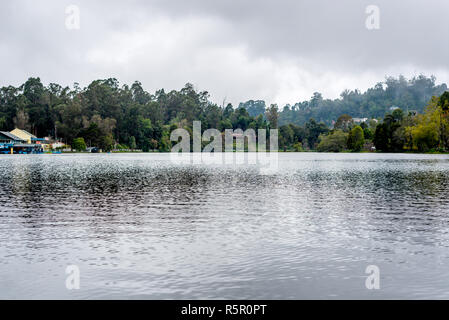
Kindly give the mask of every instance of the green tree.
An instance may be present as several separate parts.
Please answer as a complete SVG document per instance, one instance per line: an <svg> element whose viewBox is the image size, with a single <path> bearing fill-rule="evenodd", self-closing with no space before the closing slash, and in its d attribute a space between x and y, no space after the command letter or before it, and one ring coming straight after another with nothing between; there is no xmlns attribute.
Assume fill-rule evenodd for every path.
<svg viewBox="0 0 449 320"><path fill-rule="evenodd" d="M443 112L448 112L449 110L449 91L445 91L440 97L438 100L438 104L442 109Z"/></svg>
<svg viewBox="0 0 449 320"><path fill-rule="evenodd" d="M350 130L353 125L354 122L352 117L346 114L342 114L337 120L334 126L334 129L341 130L345 131L346 132Z"/></svg>
<svg viewBox="0 0 449 320"><path fill-rule="evenodd" d="M280 127L279 132L279 144L280 148L286 151L289 146L293 145L294 141L294 132L290 125L285 125Z"/></svg>
<svg viewBox="0 0 449 320"><path fill-rule="evenodd" d="M266 106L265 101L261 100L250 100L244 103L240 103L239 108L243 107L244 108L246 109L251 117L256 117L265 113Z"/></svg>
<svg viewBox="0 0 449 320"><path fill-rule="evenodd" d="M327 126L323 123L318 123L313 119L311 119L306 123L305 128L305 140L307 141L309 149L314 149L318 141L321 134L325 134L329 132L329 130Z"/></svg>
<svg viewBox="0 0 449 320"><path fill-rule="evenodd" d="M296 153L297 152L302 152L303 150L302 143L300 142L298 142L294 144L293 147Z"/></svg>
<svg viewBox="0 0 449 320"><path fill-rule="evenodd" d="M0 117L0 130L5 130L7 121L6 122L6 118L3 116L4 117Z"/></svg>
<svg viewBox="0 0 449 320"><path fill-rule="evenodd" d="M386 126L383 122L382 124L377 125L375 132L373 141L375 146L376 150L385 152L389 151L389 139L387 130Z"/></svg>
<svg viewBox="0 0 449 320"><path fill-rule="evenodd" d="M266 113L266 117L271 129L275 129L278 128L278 117L279 119L278 107L276 104L272 104L268 109Z"/></svg>
<svg viewBox="0 0 449 320"><path fill-rule="evenodd" d="M399 119L391 114L387 114L384 119L382 123L377 125L373 141L377 150L385 152L399 152L403 150L405 142L403 138L405 136L404 132L395 132L401 129L402 124Z"/></svg>
<svg viewBox="0 0 449 320"><path fill-rule="evenodd" d="M347 143L348 149L353 150L351 151L357 152L361 151L363 147L365 142L364 133L363 129L359 126L354 126L349 133Z"/></svg>
<svg viewBox="0 0 449 320"><path fill-rule="evenodd" d="M136 140L134 136L131 136L129 140L129 146L131 150L132 150L136 149L137 145L136 147Z"/></svg>
<svg viewBox="0 0 449 320"><path fill-rule="evenodd" d="M436 97L431 102L426 109L426 111L423 115L419 115L417 121L416 125L408 128L408 132L411 134L413 142L413 149L417 150L421 152L426 152L440 147L440 137L441 121L442 119L441 114L442 110L440 105L439 107Z"/></svg>
<svg viewBox="0 0 449 320"><path fill-rule="evenodd" d="M397 122L401 122L403 120L404 116L404 114L402 110L400 109L395 109L392 113L392 115L393 119Z"/></svg>
<svg viewBox="0 0 449 320"><path fill-rule="evenodd" d="M112 134L108 134L101 137L101 139L99 145L102 150L108 152L112 150L115 143Z"/></svg>
<svg viewBox="0 0 449 320"><path fill-rule="evenodd" d="M85 142L84 138L80 137L79 138L75 138L73 141L72 146L73 149L79 151L85 151L87 147Z"/></svg>
<svg viewBox="0 0 449 320"><path fill-rule="evenodd" d="M441 143L444 149L444 150L449 151L449 91L445 91L438 100L438 105L441 110L440 111L440 137Z"/></svg>
<svg viewBox="0 0 449 320"><path fill-rule="evenodd" d="M223 119L225 120L221 120L217 129L221 131L221 132L227 129L233 129L232 122L231 123L230 119Z"/></svg>
<svg viewBox="0 0 449 320"><path fill-rule="evenodd" d="M365 140L372 140L374 135L372 130L370 129L372 128L366 127L363 129Z"/></svg>
<svg viewBox="0 0 449 320"><path fill-rule="evenodd" d="M320 135L319 139L320 141L316 149L320 152L340 152L345 150L347 145L348 135L348 134L341 130L336 130L331 133L327 135L324 134Z"/></svg>

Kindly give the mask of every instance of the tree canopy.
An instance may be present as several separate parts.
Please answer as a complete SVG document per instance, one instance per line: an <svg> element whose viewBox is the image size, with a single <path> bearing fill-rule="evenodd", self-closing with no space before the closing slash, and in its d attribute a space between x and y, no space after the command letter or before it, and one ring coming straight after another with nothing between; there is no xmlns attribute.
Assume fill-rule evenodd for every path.
<svg viewBox="0 0 449 320"><path fill-rule="evenodd" d="M242 103L235 109L232 104L220 106L210 101L208 91L198 91L189 83L179 90L167 92L163 89L150 93L144 90L141 83L137 81L130 86L119 84L118 80L113 78L94 81L82 89L76 82L72 88L64 87L54 83L44 86L39 78L31 78L19 87L9 86L0 88L0 130L9 131L17 127L24 129L40 137L49 136L60 139L68 145L77 144L82 138L86 146L95 146L107 151L118 145L131 149L169 151L172 145L170 134L174 129L184 128L192 132L193 121L201 120L203 131L214 127L222 132L226 129L279 129L279 143L281 150L320 150L341 151L345 149L359 151L364 148L364 144L373 142L378 150L388 152L412 150L449 150L449 95L446 84L436 85L434 77L419 76L410 80L390 78L363 93L357 91L344 91L339 99L329 100L316 91L309 101L286 106L281 110L275 103L267 107L263 100L252 100ZM378 123L373 119L357 126L354 117L384 119Z"/></svg>

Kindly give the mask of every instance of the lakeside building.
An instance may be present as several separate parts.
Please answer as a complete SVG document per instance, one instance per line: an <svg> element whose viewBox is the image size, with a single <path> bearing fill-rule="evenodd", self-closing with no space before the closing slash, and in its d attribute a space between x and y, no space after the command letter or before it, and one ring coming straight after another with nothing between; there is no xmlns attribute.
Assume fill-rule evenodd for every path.
<svg viewBox="0 0 449 320"><path fill-rule="evenodd" d="M353 118L353 122L357 124L362 124L360 123L368 122L369 119L367 118Z"/></svg>
<svg viewBox="0 0 449 320"><path fill-rule="evenodd" d="M16 128L10 132L12 134L26 141L26 143L31 144L33 143L38 144L43 144L41 143L45 141L45 139L39 138L25 130Z"/></svg>
<svg viewBox="0 0 449 320"><path fill-rule="evenodd" d="M0 143L4 144L8 144L23 143L27 141L15 135L10 132L0 131Z"/></svg>
<svg viewBox="0 0 449 320"><path fill-rule="evenodd" d="M400 109L400 107L394 105L389 108L390 111L394 111L398 109Z"/></svg>
<svg viewBox="0 0 449 320"><path fill-rule="evenodd" d="M0 154L26 154L43 153L43 147L42 143L46 140L38 138L27 131L16 128L10 132L0 131Z"/></svg>
<svg viewBox="0 0 449 320"><path fill-rule="evenodd" d="M66 146L63 142L57 141L53 142L52 142L48 145L52 148L50 149L61 149L65 147ZM49 138L45 140L51 141L51 139Z"/></svg>

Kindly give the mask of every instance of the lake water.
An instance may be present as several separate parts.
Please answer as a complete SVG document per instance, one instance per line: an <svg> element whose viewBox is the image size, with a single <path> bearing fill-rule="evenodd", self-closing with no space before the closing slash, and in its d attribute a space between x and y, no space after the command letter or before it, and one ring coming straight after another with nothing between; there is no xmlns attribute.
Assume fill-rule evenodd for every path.
<svg viewBox="0 0 449 320"><path fill-rule="evenodd" d="M0 155L0 298L117 299L336 299L449 298L449 156L438 155L280 153L277 173L263 174L256 165L193 165L172 163L169 154L16 155ZM80 269L80 290L66 289L66 268L74 264ZM365 285L368 265L378 266L380 273L380 290L368 290Z"/></svg>

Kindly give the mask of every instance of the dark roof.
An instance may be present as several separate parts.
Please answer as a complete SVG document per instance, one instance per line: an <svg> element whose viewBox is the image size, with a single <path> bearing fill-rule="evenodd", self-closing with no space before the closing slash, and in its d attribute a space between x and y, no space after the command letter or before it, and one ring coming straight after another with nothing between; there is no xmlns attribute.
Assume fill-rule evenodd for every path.
<svg viewBox="0 0 449 320"><path fill-rule="evenodd" d="M17 141L26 141L23 139L18 137L13 134L9 133L11 132L0 131L1 134L7 137L12 140Z"/></svg>

